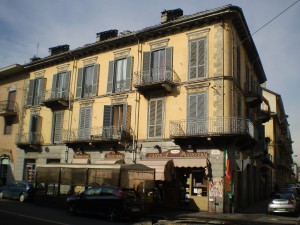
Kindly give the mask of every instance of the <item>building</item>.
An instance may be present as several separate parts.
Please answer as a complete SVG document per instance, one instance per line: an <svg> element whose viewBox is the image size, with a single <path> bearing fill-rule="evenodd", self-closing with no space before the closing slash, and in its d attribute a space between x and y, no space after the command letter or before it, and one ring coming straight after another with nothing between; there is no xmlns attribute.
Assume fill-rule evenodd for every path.
<svg viewBox="0 0 300 225"><path fill-rule="evenodd" d="M285 187L289 183L293 183L295 174L294 175L292 153L293 155L292 142L288 120L287 121L288 116L285 112L283 103L282 99L280 95L266 88L263 88L263 95L269 103L271 115L271 119L265 123L265 135L268 145L268 154L270 155L273 162L273 175L272 173L273 186L277 185L280 187ZM261 106L264 107L264 105Z"/></svg>
<svg viewBox="0 0 300 225"><path fill-rule="evenodd" d="M263 98L261 86L267 80L257 51L241 9L235 6L230 5L186 16L181 9L166 10L161 13L161 23L135 32L112 30L96 33L96 42L73 50L67 44L49 48L49 57L33 60L22 67L30 77L24 81L24 90L19 117L20 127L16 137L16 143L24 160L24 168L32 168L25 173L24 178L32 177L35 166L56 163L96 164L103 165L119 163L141 163L156 170L156 193L146 193L148 197L153 194L155 203L167 207L203 210L219 213L244 208L258 200L265 198L271 193L272 181L268 175L274 170L271 163L265 161L267 147L264 132L264 125L270 118L270 107L267 100ZM267 107L260 106L264 101Z"/></svg>
<svg viewBox="0 0 300 225"><path fill-rule="evenodd" d="M0 124L2 131L0 138L1 147L0 148L0 177L1 181L5 184L11 181L16 180L21 180L24 174L23 173L26 169L23 163L25 152L19 150L15 144L15 134L19 132L19 125L21 122L19 119L20 113L22 110L23 90L24 84L28 78L28 74L25 73L21 65L16 64L0 69Z"/></svg>

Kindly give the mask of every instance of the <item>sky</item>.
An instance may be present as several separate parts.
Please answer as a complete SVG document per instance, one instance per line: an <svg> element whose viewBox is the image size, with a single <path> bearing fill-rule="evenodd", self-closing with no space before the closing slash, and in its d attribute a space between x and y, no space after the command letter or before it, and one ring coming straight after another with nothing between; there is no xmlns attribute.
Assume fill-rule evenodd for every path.
<svg viewBox="0 0 300 225"><path fill-rule="evenodd" d="M182 8L184 16L230 4L241 7L251 33L255 33L253 39L257 49L267 77L267 88L281 95L284 104L285 112L288 116L293 143L294 160L300 167L300 120L298 116L300 112L300 93L296 92L300 84L300 59L299 55L300 49L300 0L175 0L45 0L1 0L0 9L0 68L15 64L21 64L28 63L33 56L44 57L48 56L48 49L59 45L68 44L71 50L96 41L96 33L116 28L120 32L125 30L136 31L151 26L159 24L161 12L165 10ZM288 9L287 8L296 2L293 6Z"/></svg>

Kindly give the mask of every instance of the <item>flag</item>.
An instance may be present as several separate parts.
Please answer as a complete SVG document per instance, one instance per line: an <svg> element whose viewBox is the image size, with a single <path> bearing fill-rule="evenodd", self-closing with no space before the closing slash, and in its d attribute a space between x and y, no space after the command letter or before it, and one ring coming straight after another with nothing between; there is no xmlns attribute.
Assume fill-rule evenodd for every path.
<svg viewBox="0 0 300 225"><path fill-rule="evenodd" d="M229 151L225 150L225 158L224 162L225 168L225 178L228 180L232 179L231 178L230 163L230 161L228 156L228 152Z"/></svg>

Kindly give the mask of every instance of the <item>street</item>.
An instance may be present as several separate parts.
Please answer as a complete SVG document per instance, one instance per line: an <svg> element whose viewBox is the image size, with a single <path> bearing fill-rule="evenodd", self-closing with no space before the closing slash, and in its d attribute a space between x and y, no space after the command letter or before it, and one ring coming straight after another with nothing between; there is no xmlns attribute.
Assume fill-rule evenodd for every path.
<svg viewBox="0 0 300 225"><path fill-rule="evenodd" d="M29 202L22 203L13 200L1 199L0 202L0 217L1 224L17 225L21 224L28 225L81 225L97 225L101 224L116 225L133 225L131 224L140 225L150 225L153 218L156 218L160 224L165 220L171 221L178 220L184 221L194 224L203 224L200 222L205 222L204 224L208 224L208 221L215 221L229 222L238 225L274 225L278 224L283 225L298 225L300 216L289 216L267 215L259 210L240 213L228 214L209 214L206 212L187 212L179 211L177 212L163 211L158 214L148 215L143 218L138 222L134 222L124 219L117 222L109 222L104 217L91 215L85 215L81 214L77 216L71 216L67 215L64 209L42 206L37 205Z"/></svg>

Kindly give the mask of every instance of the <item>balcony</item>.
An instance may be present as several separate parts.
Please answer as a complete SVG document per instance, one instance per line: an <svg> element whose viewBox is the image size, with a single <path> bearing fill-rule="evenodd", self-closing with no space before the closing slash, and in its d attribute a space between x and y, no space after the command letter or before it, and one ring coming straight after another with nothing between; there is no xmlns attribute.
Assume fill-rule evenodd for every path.
<svg viewBox="0 0 300 225"><path fill-rule="evenodd" d="M262 90L259 84L253 84L251 85L245 85L245 91L246 103L250 106L248 107L254 108L260 105L261 104L263 100L262 95Z"/></svg>
<svg viewBox="0 0 300 225"><path fill-rule="evenodd" d="M14 101L10 101L6 100L4 101L0 101L0 116L15 116L17 115L18 107L16 102Z"/></svg>
<svg viewBox="0 0 300 225"><path fill-rule="evenodd" d="M41 146L43 143L43 138L41 134L42 133L31 132L29 133L18 134L16 135L16 139L15 141L17 146L20 148L24 149L31 148L35 149L41 147Z"/></svg>
<svg viewBox="0 0 300 225"><path fill-rule="evenodd" d="M134 86L137 90L143 94L146 94L150 92L156 91L171 92L173 87L175 87L179 82L180 84L180 79L179 77L174 70L170 68L163 67L161 68L157 68L149 70L145 70L141 72L136 72L135 75Z"/></svg>
<svg viewBox="0 0 300 225"><path fill-rule="evenodd" d="M110 145L119 145L119 143L123 141L130 140L132 136L130 128L126 128L114 126L110 126L106 127L96 127L81 129L72 129L69 133L67 129L63 131L63 141L68 147L73 148L85 146L90 146L95 147L101 145L101 146Z"/></svg>
<svg viewBox="0 0 300 225"><path fill-rule="evenodd" d="M193 143L205 145L209 145L212 140L219 144L224 143L222 144L236 143L241 149L245 149L257 143L256 132L253 123L249 120L245 118L235 117L214 117L212 118L200 119L196 121L191 121L191 122L182 120L180 121L170 121L170 137L172 138L179 144Z"/></svg>
<svg viewBox="0 0 300 225"><path fill-rule="evenodd" d="M70 91L66 90L51 89L45 91L44 98L42 102L42 104L49 108L67 108L69 103L69 92Z"/></svg>

